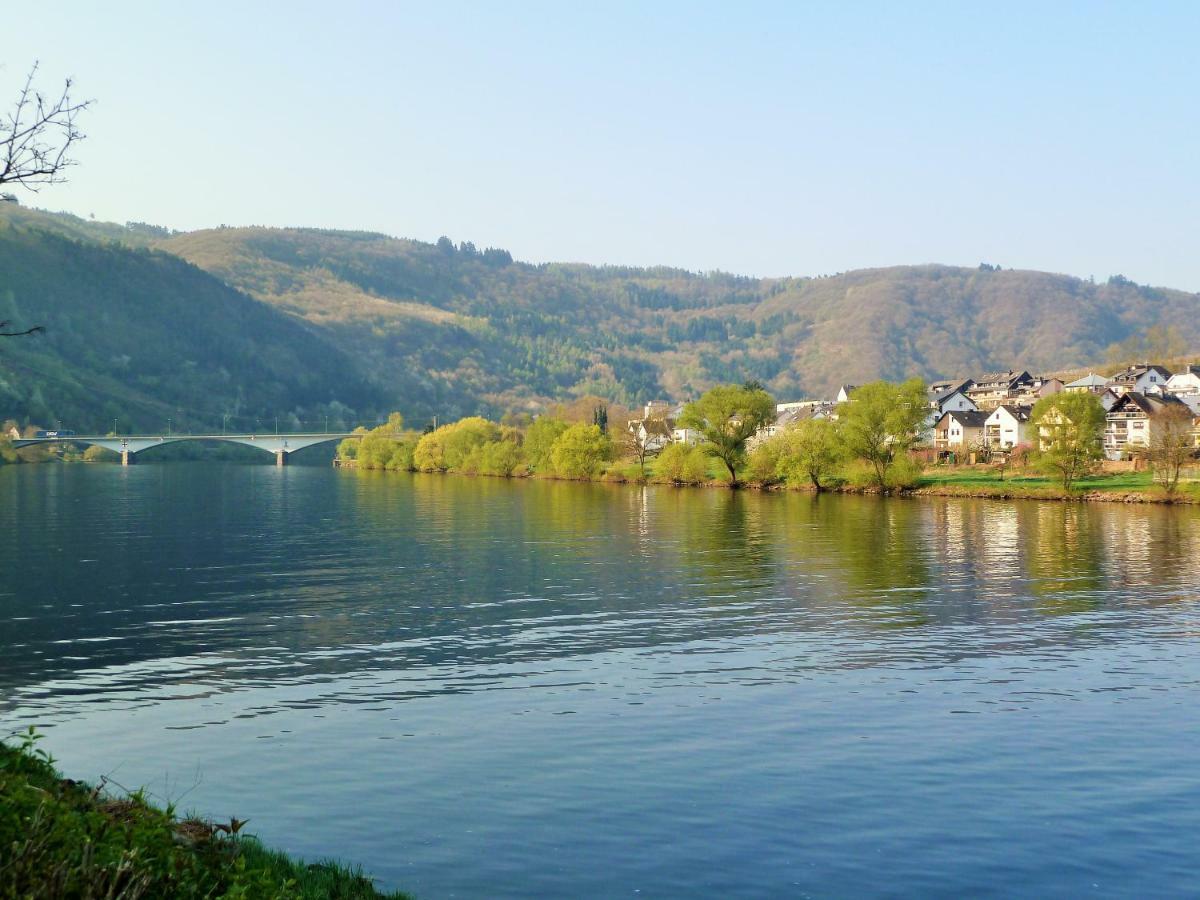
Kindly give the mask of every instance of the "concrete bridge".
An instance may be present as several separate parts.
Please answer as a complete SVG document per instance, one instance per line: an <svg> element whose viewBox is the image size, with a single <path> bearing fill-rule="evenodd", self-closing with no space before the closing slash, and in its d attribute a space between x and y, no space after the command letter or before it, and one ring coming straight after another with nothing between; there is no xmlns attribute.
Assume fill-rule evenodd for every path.
<svg viewBox="0 0 1200 900"><path fill-rule="evenodd" d="M44 444L70 443L100 446L120 454L122 465L134 465L136 455L149 449L171 443L186 441L221 441L249 446L274 454L278 466L286 465L290 454L310 446L352 438L361 438L362 434L346 433L291 433L287 434L172 434L156 436L68 435L13 439L11 443L14 448Z"/></svg>

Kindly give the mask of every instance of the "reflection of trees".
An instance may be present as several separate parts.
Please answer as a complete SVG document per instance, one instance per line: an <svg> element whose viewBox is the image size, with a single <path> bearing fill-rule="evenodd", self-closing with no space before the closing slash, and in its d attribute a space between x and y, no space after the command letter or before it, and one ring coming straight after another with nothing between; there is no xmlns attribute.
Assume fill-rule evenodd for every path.
<svg viewBox="0 0 1200 900"><path fill-rule="evenodd" d="M763 522L761 504L772 499L745 492L716 490L696 491L674 489L676 517L673 526L678 531L677 542L685 570L692 581L703 580L708 593L718 600L725 598L731 593L765 586L773 581L774 552Z"/></svg>
<svg viewBox="0 0 1200 900"><path fill-rule="evenodd" d="M929 506L908 500L801 494L778 498L787 505L787 513L780 525L788 559L786 568L796 579L805 581L810 591L820 593L824 602L846 603L875 610L880 614L869 621L883 627L904 627L927 623L926 594L935 587L929 563Z"/></svg>
<svg viewBox="0 0 1200 900"><path fill-rule="evenodd" d="M1101 593L1107 585L1104 570L1105 553L1100 511L1093 504L1059 503L1045 503L1037 505L1037 514L1025 530L1024 555L1028 569L1030 591L1037 600L1037 610L1048 615L1068 614L1093 610L1101 605Z"/></svg>

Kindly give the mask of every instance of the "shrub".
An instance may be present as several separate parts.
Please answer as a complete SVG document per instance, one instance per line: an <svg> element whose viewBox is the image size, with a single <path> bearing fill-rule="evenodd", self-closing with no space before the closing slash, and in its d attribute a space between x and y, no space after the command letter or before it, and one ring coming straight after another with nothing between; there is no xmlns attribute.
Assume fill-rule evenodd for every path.
<svg viewBox="0 0 1200 900"><path fill-rule="evenodd" d="M551 461L555 472L559 477L579 479L594 478L600 471L603 463L611 458L612 442L599 426L580 423L568 427L554 443L551 453Z"/></svg>
<svg viewBox="0 0 1200 900"><path fill-rule="evenodd" d="M674 443L663 449L656 461L656 471L659 479L678 484L695 484L707 481L709 477L707 456L698 448L679 443Z"/></svg>

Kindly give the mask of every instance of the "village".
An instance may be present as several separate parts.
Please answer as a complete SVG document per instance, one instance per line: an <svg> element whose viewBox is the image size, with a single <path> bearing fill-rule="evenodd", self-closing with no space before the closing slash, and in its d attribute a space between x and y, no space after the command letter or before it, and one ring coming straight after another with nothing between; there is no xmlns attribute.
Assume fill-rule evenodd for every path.
<svg viewBox="0 0 1200 900"><path fill-rule="evenodd" d="M1104 409L1105 420L1100 449L1106 461L1138 463L1154 443L1156 426L1161 429L1165 421L1189 420L1192 444L1200 452L1200 365L1190 364L1175 372L1160 364L1144 363L1128 366L1107 376L1093 372L1071 381L1011 369L962 379L933 381L927 385L928 414L924 430L912 445L924 452L930 462L970 464L989 462L1017 451L1049 449L1055 422L1034 422L1033 411L1039 400L1059 394L1093 394ZM684 407L653 400L645 405L640 418L632 419L628 426L636 441L644 442L653 453L672 443L699 444L702 434L678 424ZM856 386L842 385L833 399L808 399L777 403L775 420L759 429L747 443L748 450L804 420L837 419L839 405L850 400Z"/></svg>

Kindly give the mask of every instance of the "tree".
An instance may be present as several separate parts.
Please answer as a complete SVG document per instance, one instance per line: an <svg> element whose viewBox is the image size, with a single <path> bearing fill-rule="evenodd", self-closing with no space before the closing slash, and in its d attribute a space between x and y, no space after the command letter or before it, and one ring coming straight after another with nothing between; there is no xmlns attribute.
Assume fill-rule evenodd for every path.
<svg viewBox="0 0 1200 900"><path fill-rule="evenodd" d="M34 85L39 65L35 62L26 79L12 111L0 121L0 184L17 184L35 192L44 185L65 181L65 171L76 163L71 154L73 146L85 137L77 125L78 116L92 105L93 100L75 101L71 95L73 81L68 77L59 96L42 94Z"/></svg>
<svg viewBox="0 0 1200 900"><path fill-rule="evenodd" d="M741 385L725 385L713 388L696 401L687 404L679 421L679 426L699 432L704 439L703 450L723 463L728 471L731 486L737 487L737 467L744 462L746 443L758 430L774 420L775 406L772 397L760 387Z"/></svg>
<svg viewBox="0 0 1200 900"><path fill-rule="evenodd" d="M530 469L535 472L551 471L553 467L551 456L555 442L569 426L560 419L548 416L541 416L531 424L525 434L524 445L525 453Z"/></svg>
<svg viewBox="0 0 1200 900"><path fill-rule="evenodd" d="M807 419L785 429L779 436L782 445L777 472L792 484L807 480L818 493L839 465L842 457L842 448L837 426L833 421L826 419Z"/></svg>
<svg viewBox="0 0 1200 900"><path fill-rule="evenodd" d="M660 452L671 442L671 430L666 420L661 417L650 417L645 419L631 422L622 437L622 450L637 461L642 479L646 477L646 461Z"/></svg>
<svg viewBox="0 0 1200 900"><path fill-rule="evenodd" d="M1081 477L1093 471L1102 456L1101 442L1106 422L1104 407L1096 396L1090 393L1060 393L1040 399L1031 412L1031 421L1038 434L1040 451L1037 460L1040 468L1060 481L1064 490L1070 491Z"/></svg>
<svg viewBox="0 0 1200 900"><path fill-rule="evenodd" d="M611 457L611 442L598 426L579 423L568 427L554 443L551 458L555 473L561 477L581 479L594 477L599 473L602 463Z"/></svg>
<svg viewBox="0 0 1200 900"><path fill-rule="evenodd" d="M848 454L869 464L873 483L882 490L888 487L888 476L899 454L905 453L916 440L928 415L925 385L917 378L898 385L880 381L857 387L849 399L837 407L838 425L842 446Z"/></svg>
<svg viewBox="0 0 1200 900"><path fill-rule="evenodd" d="M657 473L660 478L677 484L693 484L705 482L709 477L705 454L697 447L693 447L683 443L673 443L665 448L659 456L657 462Z"/></svg>
<svg viewBox="0 0 1200 900"><path fill-rule="evenodd" d="M1170 405L1152 420L1149 444L1146 454L1154 481L1162 487L1169 496L1174 494L1178 486L1182 469L1195 457L1196 449L1192 413L1186 405L1181 403Z"/></svg>

